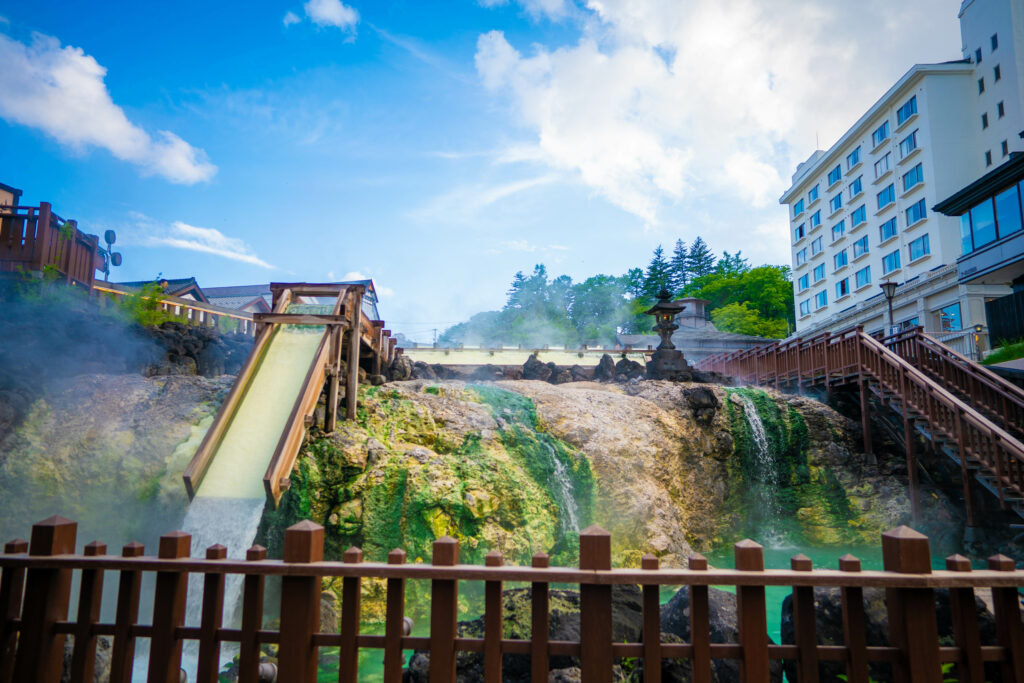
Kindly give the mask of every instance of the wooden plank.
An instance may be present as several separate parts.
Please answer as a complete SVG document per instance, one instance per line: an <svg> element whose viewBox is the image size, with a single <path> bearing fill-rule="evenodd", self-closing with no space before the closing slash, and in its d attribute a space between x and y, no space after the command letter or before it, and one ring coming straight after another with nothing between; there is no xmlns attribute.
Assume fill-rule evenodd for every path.
<svg viewBox="0 0 1024 683"><path fill-rule="evenodd" d="M816 629L816 619L813 587L793 587L792 602L794 625L794 643L797 648L797 680L801 683L816 683L819 679L818 656L818 641ZM799 554L791 558L791 568L795 571L812 571L812 561L805 555Z"/></svg>
<svg viewBox="0 0 1024 683"><path fill-rule="evenodd" d="M188 573L181 571L163 571L157 573L154 598L152 635L150 639L150 650L147 682L152 683L179 683L181 666L182 642L177 629L184 625ZM158 555L162 560L173 560L188 558L190 550L191 535L178 531L160 537Z"/></svg>
<svg viewBox="0 0 1024 683"><path fill-rule="evenodd" d="M1013 681L1017 683L1024 681L1024 633L1022 629L1019 592L1017 588L992 588L992 594L998 643L1006 649L1007 657L1002 664L1002 681L1006 682ZM1000 554L988 558L988 566L990 570L1011 572L1015 570L1015 561L1011 558Z"/></svg>
<svg viewBox="0 0 1024 683"><path fill-rule="evenodd" d="M705 585L690 585L690 638L693 650L692 683L710 683L712 679L710 633L709 587ZM700 554L693 554L688 561L688 566L691 571L704 572L709 568L706 558Z"/></svg>
<svg viewBox="0 0 1024 683"><path fill-rule="evenodd" d="M843 619L844 642L847 649L846 667L847 683L869 683L866 637L866 617L863 596L863 589L859 587L841 587L841 603ZM861 561L849 553L839 559L839 571L860 573L861 569Z"/></svg>
<svg viewBox="0 0 1024 683"><path fill-rule="evenodd" d="M956 663L957 679L960 683L981 683L985 681L975 593L972 588L951 588L950 593L950 602L952 626L955 642L961 653L960 660ZM953 555L946 559L946 568L950 571L970 572L972 569L970 560L962 555Z"/></svg>
<svg viewBox="0 0 1024 683"><path fill-rule="evenodd" d="M358 640L361 611L361 582L359 577L347 577L343 579L342 596L341 635L342 640L339 650L339 683L358 683ZM359 548L352 547L345 551L343 559L347 564L357 564L362 561L363 553Z"/></svg>
<svg viewBox="0 0 1024 683"><path fill-rule="evenodd" d="M285 575L282 579L280 615L280 637L278 662L279 680L297 683L316 683L318 652L313 636L319 629L321 582L320 576L303 576ZM285 532L284 561L290 564L301 564L317 563L323 560L324 531L322 526L306 520L289 527Z"/></svg>
<svg viewBox="0 0 1024 683"><path fill-rule="evenodd" d="M220 644L217 634L222 624L224 604L225 574L209 573L204 576L198 660L196 679L198 683L217 683L220 659ZM226 559L228 549L219 543L206 548L206 560L217 561Z"/></svg>
<svg viewBox="0 0 1024 683"><path fill-rule="evenodd" d="M241 625L238 683L258 683L260 652L258 636L262 626L265 579L263 575L248 574L244 577ZM267 553L266 548L256 544L247 550L246 562L259 562L265 560Z"/></svg>
<svg viewBox="0 0 1024 683"><path fill-rule="evenodd" d="M502 654L503 624L502 581L486 581L485 586L485 614L484 679L486 683L502 683ZM500 567L503 563L503 555L498 551L491 551L485 557L485 567Z"/></svg>
<svg viewBox="0 0 1024 683"><path fill-rule="evenodd" d="M893 666L893 680L897 683L941 680L941 669L939 660L937 619L935 611L934 592L930 589L896 587L887 589L886 596L891 644L901 649L903 655ZM900 573L930 574L931 570L930 550L927 537L906 526L901 526L883 534L883 562L885 570Z"/></svg>
<svg viewBox="0 0 1024 683"><path fill-rule="evenodd" d="M362 291L354 289L350 293L351 299L350 330L348 342L348 373L346 389L346 419L355 421L357 410L359 356L361 321L362 312L361 311Z"/></svg>
<svg viewBox="0 0 1024 683"><path fill-rule="evenodd" d="M612 643L612 603L611 586L580 582L580 621L588 627L581 630L581 670L583 679L589 683L611 683L613 666ZM579 566L581 570L611 570L611 550L609 533L597 525L592 525L580 533L580 545Z"/></svg>
<svg viewBox="0 0 1024 683"><path fill-rule="evenodd" d="M99 621L103 587L103 570L85 569L81 574L77 615L74 633L74 646L71 663L70 681L93 682L96 659L97 639L92 627ZM85 556L98 556L106 554L106 545L95 541L84 546Z"/></svg>
<svg viewBox="0 0 1024 683"><path fill-rule="evenodd" d="M457 623L457 581L453 579L433 579L431 583L430 668L430 683L453 683L456 679L456 658L455 643ZM434 541L432 563L434 567L453 567L458 564L459 546L457 540L448 535Z"/></svg>
<svg viewBox="0 0 1024 683"><path fill-rule="evenodd" d="M644 683L660 683L662 663L661 652L660 601L660 587L656 584L647 584L642 587L642 634L644 667L643 671ZM645 554L641 560L641 569L655 571L659 568L659 559L651 554Z"/></svg>
<svg viewBox="0 0 1024 683"><path fill-rule="evenodd" d="M387 579L387 596L385 626L384 683L401 683L403 674L403 667L404 659L402 649L402 638L404 634L405 619L404 614L405 586L405 580L399 578ZM400 565L405 563L406 555L404 550L396 548L390 552L387 558L388 564Z"/></svg>
<svg viewBox="0 0 1024 683"><path fill-rule="evenodd" d="M22 615L13 675L13 680L37 683L56 683L60 680L63 661L65 636L54 631L56 622L67 620L71 577L71 571L67 569L32 568L27 571ZM64 518L55 516L33 525L29 548L29 556L43 556L74 553L77 523Z"/></svg>
<svg viewBox="0 0 1024 683"><path fill-rule="evenodd" d="M544 581L536 581L531 584L531 641L530 654L531 680L544 681L548 679L549 667L548 647L549 635L549 616L548 583ZM532 556L531 566L538 568L548 568L550 564L549 556L545 553L539 552Z"/></svg>
<svg viewBox="0 0 1024 683"><path fill-rule="evenodd" d="M131 683L134 657L135 637L132 630L138 619L141 572L137 570L120 570L119 585L114 628L114 639L111 660L110 683ZM131 542L122 547L122 557L129 558L141 557L145 551L141 543Z"/></svg>
<svg viewBox="0 0 1024 683"><path fill-rule="evenodd" d="M10 683L13 676L13 668L17 644L17 633L13 622L20 617L26 569L19 567L5 567L0 578L0 628L0 683ZM4 545L4 555L23 554L28 552L28 542L21 539L14 539Z"/></svg>
<svg viewBox="0 0 1024 683"><path fill-rule="evenodd" d="M300 313L253 313L253 322L267 324L319 325L338 325L347 328L349 323L341 316L328 314Z"/></svg>
<svg viewBox="0 0 1024 683"><path fill-rule="evenodd" d="M765 595L764 588L760 586L743 586L737 588L737 610L739 642L743 650L743 657L741 663L741 682L746 683L768 683L770 676ZM734 544L735 567L740 571L764 572L763 547L752 540L747 539Z"/></svg>

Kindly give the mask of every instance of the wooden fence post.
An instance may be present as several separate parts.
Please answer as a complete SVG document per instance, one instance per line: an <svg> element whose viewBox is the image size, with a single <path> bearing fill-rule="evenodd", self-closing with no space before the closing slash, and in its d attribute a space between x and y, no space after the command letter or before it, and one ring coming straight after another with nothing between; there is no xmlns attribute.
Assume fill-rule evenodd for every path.
<svg viewBox="0 0 1024 683"><path fill-rule="evenodd" d="M71 576L71 570L34 568L27 571L23 605L31 608L23 610L14 669L14 680L37 683L57 683L61 676L65 636L54 632L54 623L67 619ZM33 525L29 549L29 556L49 556L74 553L77 523L59 516L54 516Z"/></svg>
<svg viewBox="0 0 1024 683"><path fill-rule="evenodd" d="M182 641L176 631L184 624L187 590L188 573L180 570L157 571L153 613L153 623L147 680L151 683L179 683L181 665ZM177 531L160 536L158 557L163 560L172 560L188 558L190 553L191 535Z"/></svg>
<svg viewBox="0 0 1024 683"><path fill-rule="evenodd" d="M358 378L361 338L361 305L363 293L361 288L350 290L351 294L349 299L350 303L346 303L345 310L350 326L347 366L348 374L346 388L346 420L355 420L357 410ZM348 310L351 305L352 311Z"/></svg>
<svg viewBox="0 0 1024 683"><path fill-rule="evenodd" d="M217 633L222 624L225 584L225 574L212 572L206 574L203 581L201 628L196 678L198 683L218 683L220 644L217 638ZM224 560L227 556L227 548L219 543L206 548L206 560Z"/></svg>
<svg viewBox="0 0 1024 683"><path fill-rule="evenodd" d="M317 576L287 576L282 577L280 619L279 680L300 683L315 683L318 665L318 649L313 637L319 631L320 613L321 579ZM308 519L292 525L285 532L283 560L287 563L314 563L323 561L324 528Z"/></svg>
<svg viewBox="0 0 1024 683"><path fill-rule="evenodd" d="M1022 629L1020 607L1020 599L1017 587L992 588L992 595L994 606L997 637L1000 645L1006 648L1008 658L1002 663L1002 681L1024 681L1024 643ZM988 558L988 569L996 571L1014 571L1016 562L1011 558L1000 554Z"/></svg>
<svg viewBox="0 0 1024 683"><path fill-rule="evenodd" d="M893 680L897 683L941 680L937 623L934 593L933 589L909 588L887 588L886 592L890 637L890 643L901 650L902 654L893 667ZM931 564L928 537L906 526L901 526L882 534L883 564L886 571L907 574L931 574Z"/></svg>
<svg viewBox="0 0 1024 683"><path fill-rule="evenodd" d="M662 661L661 657L660 598L660 586L656 584L647 584L642 587L642 639L644 650L644 683L660 683ZM652 554L645 554L641 559L641 566L642 570L657 571L660 565L658 558Z"/></svg>
<svg viewBox="0 0 1024 683"><path fill-rule="evenodd" d="M502 581L486 581L485 586L485 640L484 649L485 682L490 683L502 683L502 658L501 641L503 637L503 624ZM485 557L485 565L491 567L500 567L503 563L503 555L498 551L491 551Z"/></svg>
<svg viewBox="0 0 1024 683"><path fill-rule="evenodd" d="M956 644L961 650L961 661L957 662L957 680L961 683L985 683L975 594L973 588L950 588L950 604L953 633ZM948 571L967 572L972 571L970 559L956 553L946 559L946 567Z"/></svg>
<svg viewBox="0 0 1024 683"><path fill-rule="evenodd" d="M549 638L548 583L543 581L533 581L531 587L531 643L530 650L531 672L531 680L545 681L548 677L549 669L548 644ZM548 568L550 560L546 553L538 552L532 556L531 566L535 568Z"/></svg>
<svg viewBox="0 0 1024 683"><path fill-rule="evenodd" d="M769 683L768 642L765 591L763 586L738 586L737 591L737 608L739 639L743 652L741 664L741 683ZM734 544L734 556L736 569L741 571L764 572L763 546L749 539Z"/></svg>
<svg viewBox="0 0 1024 683"><path fill-rule="evenodd" d="M709 587L705 585L690 585L690 638L693 649L693 672L692 679L693 683L711 683L712 677L710 639ZM702 554L694 554L689 557L688 569L698 571L706 571L708 567L708 562Z"/></svg>
<svg viewBox="0 0 1024 683"><path fill-rule="evenodd" d="M794 624L794 642L797 648L797 680L801 683L816 683L819 679L816 621L813 587L793 587L792 605ZM791 570L796 571L812 572L812 560L805 555L799 554L791 558Z"/></svg>
<svg viewBox="0 0 1024 683"><path fill-rule="evenodd" d="M456 676L456 657L455 644L457 620L457 583L456 579L436 578L431 580L430 672L430 683L454 683ZM432 563L436 567L452 567L458 564L459 545L457 540L449 536L445 536L434 541Z"/></svg>
<svg viewBox="0 0 1024 683"><path fill-rule="evenodd" d="M111 661L110 683L131 683L133 670L135 639L131 631L138 619L141 572L136 570L121 570L119 578L119 585L115 621L115 630ZM144 553L144 545L132 541L122 547L122 558L141 557Z"/></svg>
<svg viewBox="0 0 1024 683"><path fill-rule="evenodd" d="M866 644L866 619L862 587L842 587L841 592L841 602L843 621L844 642L848 650L846 666L847 683L868 683L869 679ZM839 570L846 572L861 572L861 561L850 553L839 558Z"/></svg>
<svg viewBox="0 0 1024 683"><path fill-rule="evenodd" d="M402 643L404 620L405 579L399 578L388 578L387 583L386 614L385 624L384 683L401 683L403 658L402 651ZM397 548L390 552L387 558L387 563L393 565L405 564L406 554L404 550Z"/></svg>
<svg viewBox="0 0 1024 683"><path fill-rule="evenodd" d="M589 683L611 683L613 666L612 645L612 599L611 586L583 583L580 587L580 621L587 626L581 630L581 677ZM585 570L607 571L611 569L610 533L595 524L580 532L579 569Z"/></svg>
<svg viewBox="0 0 1024 683"><path fill-rule="evenodd" d="M9 568L4 568L0 583L0 640L0 683L11 683L17 642L17 633L13 627L13 621L20 617L25 575L24 568ZM15 539L5 544L4 553L8 555L15 554L25 554L28 550L28 543L22 539Z"/></svg>
<svg viewBox="0 0 1024 683"><path fill-rule="evenodd" d="M357 577L344 577L342 584L341 645L339 649L339 683L356 683L358 679L358 640L361 612L361 579ZM343 554L343 561L348 564L357 564L362 562L363 554L360 548L351 547Z"/></svg>
<svg viewBox="0 0 1024 683"><path fill-rule="evenodd" d="M94 677L97 643L97 637L92 631L93 625L99 621L103 587L103 570L93 569L86 569L81 571L81 577L77 615L74 637L74 646L71 664L70 681L92 681ZM84 554L91 557L105 555L107 548L105 544L95 541L84 546Z"/></svg>
<svg viewBox="0 0 1024 683"><path fill-rule="evenodd" d="M253 574L244 576L241 627L241 634L238 683L258 683L260 652L258 633L262 626L265 582L264 575ZM267 551L264 546L254 545L246 551L246 562L258 562L266 559Z"/></svg>

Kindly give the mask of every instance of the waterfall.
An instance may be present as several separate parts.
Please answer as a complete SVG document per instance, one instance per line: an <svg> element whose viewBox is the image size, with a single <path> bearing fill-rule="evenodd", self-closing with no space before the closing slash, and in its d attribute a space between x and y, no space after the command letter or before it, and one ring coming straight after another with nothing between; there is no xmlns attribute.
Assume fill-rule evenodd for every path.
<svg viewBox="0 0 1024 683"><path fill-rule="evenodd" d="M779 524L783 512L776 496L779 484L775 458L762 420L752 399L744 394L737 393L742 403L745 419L749 427L752 438L751 451L748 456L753 458L756 480L750 490L751 498L751 507L755 510L759 527L757 531L763 544L771 548L784 547L787 541L785 535Z"/></svg>
<svg viewBox="0 0 1024 683"><path fill-rule="evenodd" d="M557 454L552 444L545 444L552 463L551 484L552 493L557 497L562 514L560 520L561 533L579 532L580 528L578 503L576 499L573 483L567 466Z"/></svg>

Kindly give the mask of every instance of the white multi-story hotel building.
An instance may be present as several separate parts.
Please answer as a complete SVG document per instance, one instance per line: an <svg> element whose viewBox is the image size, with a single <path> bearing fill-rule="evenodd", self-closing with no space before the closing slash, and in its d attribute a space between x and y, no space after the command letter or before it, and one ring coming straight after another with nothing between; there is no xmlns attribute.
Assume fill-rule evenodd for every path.
<svg viewBox="0 0 1024 683"><path fill-rule="evenodd" d="M801 335L863 324L870 333L886 328L888 311L878 283L891 280L899 284L894 301L894 322L902 326L920 325L933 332L963 329L984 321L984 300L1010 291L1004 284L958 284L956 262L962 251L959 219L933 212L933 206L1024 148L1021 136L1022 89L1019 77L1024 71L1018 61L1024 54L1024 11L1019 0L964 0L960 14L964 60L914 66L873 105L828 151L818 150L795 170L792 185L779 200L789 206L797 332Z"/></svg>

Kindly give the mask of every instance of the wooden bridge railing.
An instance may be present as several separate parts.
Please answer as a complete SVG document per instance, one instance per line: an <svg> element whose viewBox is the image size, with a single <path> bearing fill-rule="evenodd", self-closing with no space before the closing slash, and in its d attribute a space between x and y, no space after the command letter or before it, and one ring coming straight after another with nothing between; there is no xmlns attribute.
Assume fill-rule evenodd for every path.
<svg viewBox="0 0 1024 683"><path fill-rule="evenodd" d="M1024 642L1019 593L1024 577L1008 556L992 556L986 570L973 570L966 557L948 557L946 571L932 571L928 538L905 526L881 536L885 571L861 571L860 560L850 555L840 558L838 570L813 569L806 556L793 556L790 570L765 569L762 546L748 540L735 544L735 570L710 569L703 556L691 556L688 569L660 569L656 557L645 555L641 569L611 569L610 535L594 526L581 532L579 568L549 567L546 554L536 554L531 567L504 566L500 553L489 553L484 566L459 564L458 541L447 536L434 542L433 565L406 564L403 550L392 551L386 563L363 562L359 548L346 551L342 562L323 561L324 528L305 520L285 531L284 560L266 560L266 550L254 545L244 560L226 559L223 546L210 546L204 558L189 558L190 536L177 531L160 538L158 557L144 556L140 544L127 544L119 557L107 555L105 545L94 541L74 555L77 523L56 516L33 526L31 542L9 541L0 557L0 681L59 682L66 635L74 635L70 681L91 681L98 636L113 636L111 683L130 682L137 639L149 638L148 681L178 682L184 640L198 641L198 682L216 682L222 643L240 643L239 682L257 682L261 644L278 645L278 681L313 683L322 647L338 647L338 681L355 683L359 677L358 649L383 649L385 683L402 681L403 649L430 652L430 681L455 682L457 652L482 653L486 682L501 682L503 654L529 655L534 680L546 680L551 656L577 657L586 683L610 683L617 658L641 658L644 682L660 682L663 659L689 659L693 682L710 683L713 660L737 659L744 683L768 683L771 660L794 660L799 683L817 682L820 662L840 662L850 683L868 683L869 662L889 662L895 683L940 682L942 662L954 662L954 676L963 683L984 683L986 663L999 667L1003 683L1024 683ZM554 641L549 639L549 590L552 583L580 585L580 641ZM641 585L643 630L638 642L616 642L612 630L612 585ZM507 639L503 632L501 587L508 582L531 582L532 632L529 640ZM666 585L690 587L689 642L662 642L658 589ZM709 586L736 586L738 639L733 643L710 643ZM793 588L794 643L774 645L768 638L765 587L784 586ZM485 581L484 638L460 637L457 630L458 581ZM844 636L842 644L818 644L813 588L840 587ZM386 623L383 635L360 634L361 580L386 578ZM410 580L430 580L430 627L428 636L404 636L405 590ZM867 646L864 588L885 588L889 644ZM321 578L342 577L341 632L320 631ZM241 628L223 627L225 575L244 575ZM264 581L271 576L282 577L279 630L264 628ZM992 589L996 642L981 642L975 589ZM949 589L954 645L939 645L935 589ZM106 571L119 573L116 614L113 624L98 621ZM189 572L203 575L200 626L185 626ZM141 575L156 574L152 624L138 623ZM69 619L72 573L77 573L81 585L74 617Z"/></svg>
<svg viewBox="0 0 1024 683"><path fill-rule="evenodd" d="M810 338L767 345L756 349L710 357L696 364L699 369L716 371L747 383L798 386L824 385L827 390L831 385L857 383L860 387L862 414L865 437L865 451L870 452L870 431L866 393L869 386L886 402L901 406L910 478L916 517L919 513L917 498L917 471L912 422L918 420L926 422L933 445L946 445L956 449L961 470L969 524L974 527L974 512L971 497L969 469L979 466L990 480L1003 508L1024 501L1024 444L989 415L955 394L912 362L856 327L835 335L827 333Z"/></svg>
<svg viewBox="0 0 1024 683"><path fill-rule="evenodd" d="M91 287L94 281L95 271L104 265L98 259L98 236L86 234L78 230L76 221L64 219L52 212L50 203L43 202L38 206L5 206L0 209L0 271L16 272L20 269L39 272L48 267L54 268L67 282L73 282Z"/></svg>

